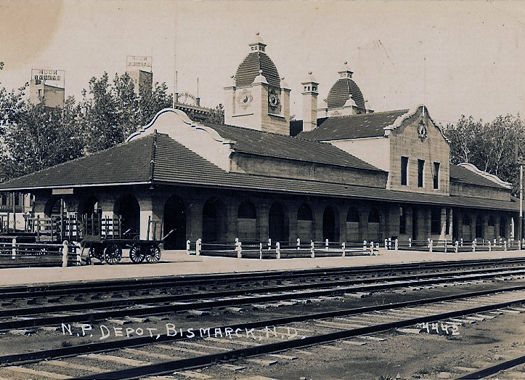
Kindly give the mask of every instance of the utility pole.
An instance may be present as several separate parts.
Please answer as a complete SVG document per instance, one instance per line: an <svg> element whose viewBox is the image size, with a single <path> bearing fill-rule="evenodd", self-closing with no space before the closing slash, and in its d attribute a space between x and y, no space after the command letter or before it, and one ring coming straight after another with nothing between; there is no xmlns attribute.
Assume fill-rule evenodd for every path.
<svg viewBox="0 0 525 380"><path fill-rule="evenodd" d="M520 202L519 221L519 225L518 234L519 238L518 249L522 250L523 229L523 166L524 162L520 161L519 163L520 167Z"/></svg>

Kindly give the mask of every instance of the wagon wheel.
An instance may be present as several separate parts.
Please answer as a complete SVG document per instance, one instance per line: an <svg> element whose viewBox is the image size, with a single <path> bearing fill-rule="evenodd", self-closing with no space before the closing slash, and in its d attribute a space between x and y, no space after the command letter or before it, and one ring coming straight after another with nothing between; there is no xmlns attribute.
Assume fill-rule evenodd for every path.
<svg viewBox="0 0 525 380"><path fill-rule="evenodd" d="M112 245L107 246L104 251L104 257L105 261L109 264L115 264L119 263L122 257L122 249L116 244L110 244Z"/></svg>
<svg viewBox="0 0 525 380"><path fill-rule="evenodd" d="M155 263L159 262L161 257L161 253L160 249L157 245L153 245L147 248L148 252L146 253L148 253L145 258L148 263Z"/></svg>
<svg viewBox="0 0 525 380"><path fill-rule="evenodd" d="M130 260L134 263L139 263L143 261L145 257L145 253L143 248L139 245L133 245L130 250L129 254Z"/></svg>

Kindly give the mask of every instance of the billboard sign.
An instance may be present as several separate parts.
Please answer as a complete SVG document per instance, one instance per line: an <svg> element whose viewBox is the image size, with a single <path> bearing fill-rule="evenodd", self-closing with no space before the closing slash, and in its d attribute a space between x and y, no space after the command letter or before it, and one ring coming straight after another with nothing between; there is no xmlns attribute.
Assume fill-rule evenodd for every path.
<svg viewBox="0 0 525 380"><path fill-rule="evenodd" d="M35 81L35 84L40 84L42 83L61 88L65 88L65 70L39 69L31 69L31 79Z"/></svg>
<svg viewBox="0 0 525 380"><path fill-rule="evenodd" d="M150 56L127 56L126 65L126 70L141 69L139 70L150 71L151 73L152 67L152 57Z"/></svg>

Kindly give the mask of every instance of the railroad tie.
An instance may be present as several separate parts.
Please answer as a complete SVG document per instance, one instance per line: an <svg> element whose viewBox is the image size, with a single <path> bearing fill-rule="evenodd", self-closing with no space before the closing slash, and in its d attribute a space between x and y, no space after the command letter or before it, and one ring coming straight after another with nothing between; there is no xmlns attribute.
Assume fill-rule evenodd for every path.
<svg viewBox="0 0 525 380"><path fill-rule="evenodd" d="M125 351L130 353L131 354L136 355L140 357L149 357L155 359L174 360L178 360L182 358L171 355L161 354L158 353L141 350L138 349L126 348Z"/></svg>
<svg viewBox="0 0 525 380"><path fill-rule="evenodd" d="M210 379L213 377L203 373L195 371L184 371L182 372L174 372L174 375L181 375L188 378L196 379L201 380Z"/></svg>
<svg viewBox="0 0 525 380"><path fill-rule="evenodd" d="M245 361L256 364L264 366L268 366L273 365L277 363L277 360L266 359L254 358L247 358L249 359L245 359Z"/></svg>
<svg viewBox="0 0 525 380"><path fill-rule="evenodd" d="M48 378L56 380L70 379L73 377L69 376L60 374L46 371L39 370L35 370L28 368L16 366L12 367L5 367L5 369L15 373L34 376Z"/></svg>
<svg viewBox="0 0 525 380"><path fill-rule="evenodd" d="M80 357L85 357L99 361L105 362L106 361L110 361L119 364L134 366L143 366L149 364L148 362L141 361L112 355L102 354L86 354L88 355L83 355Z"/></svg>
<svg viewBox="0 0 525 380"><path fill-rule="evenodd" d="M70 368L91 372L104 372L107 370L102 368L89 365L84 365L72 362L67 362L56 360L49 360L44 363L47 364L63 368Z"/></svg>

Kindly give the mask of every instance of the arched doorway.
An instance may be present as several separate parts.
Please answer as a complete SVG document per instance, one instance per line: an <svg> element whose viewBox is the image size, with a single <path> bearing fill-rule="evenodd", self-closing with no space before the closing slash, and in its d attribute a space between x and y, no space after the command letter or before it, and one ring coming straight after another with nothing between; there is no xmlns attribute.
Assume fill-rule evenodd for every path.
<svg viewBox="0 0 525 380"><path fill-rule="evenodd" d="M136 236L140 234L140 208L139 204L137 200L132 194L127 194L120 197L116 202L114 211L116 215L120 217L121 223L121 228L123 236L128 237L132 237Z"/></svg>
<svg viewBox="0 0 525 380"><path fill-rule="evenodd" d="M333 209L331 206L327 206L323 214L323 240L324 242L327 238L329 242L334 242L340 240L337 231L336 217Z"/></svg>
<svg viewBox="0 0 525 380"><path fill-rule="evenodd" d="M59 197L52 197L47 203L45 209L45 215L48 217L59 217L68 213L68 206L66 201L63 198Z"/></svg>
<svg viewBox="0 0 525 380"><path fill-rule="evenodd" d="M221 240L225 240L224 235L223 220L224 222L224 206L220 201L216 199L212 199L207 201L204 206L203 211L203 227L202 238L204 242L217 242Z"/></svg>
<svg viewBox="0 0 525 380"><path fill-rule="evenodd" d="M356 208L351 207L347 213L346 224L347 231L346 234L347 239L345 240L352 242L356 242L360 241L359 230L359 225L360 219L359 214Z"/></svg>
<svg viewBox="0 0 525 380"><path fill-rule="evenodd" d="M256 209L252 202L244 201L239 205L238 212L237 226L238 234L239 239L243 242L257 242L257 226Z"/></svg>
<svg viewBox="0 0 525 380"><path fill-rule="evenodd" d="M279 203L275 203L270 207L269 218L269 229L268 227L269 234L269 238L272 239L272 242L288 242L288 227L285 221L285 215L283 207Z"/></svg>
<svg viewBox="0 0 525 380"><path fill-rule="evenodd" d="M471 238L471 217L470 219L469 215L465 214L463 217L462 224L463 228L462 232L462 236L463 240L470 240Z"/></svg>
<svg viewBox="0 0 525 380"><path fill-rule="evenodd" d="M481 216L478 216L476 219L475 232L475 237L478 238L482 239L484 238L483 231L483 220Z"/></svg>
<svg viewBox="0 0 525 380"><path fill-rule="evenodd" d="M90 196L82 202L79 208L79 214L84 215L91 215L99 211L100 208L98 199L94 196Z"/></svg>
<svg viewBox="0 0 525 380"><path fill-rule="evenodd" d="M174 195L169 198L164 206L163 227L163 235L170 233L166 239L164 245L165 249L185 249L186 245L186 213L184 203L179 197ZM173 230L173 232L169 232Z"/></svg>
<svg viewBox="0 0 525 380"><path fill-rule="evenodd" d="M313 239L313 217L311 208L307 204L303 203L299 208L297 214L297 230L298 238L307 243Z"/></svg>
<svg viewBox="0 0 525 380"><path fill-rule="evenodd" d="M507 223L506 218L502 216L501 218L500 216L500 228L499 233L500 237L505 238L507 237Z"/></svg>

